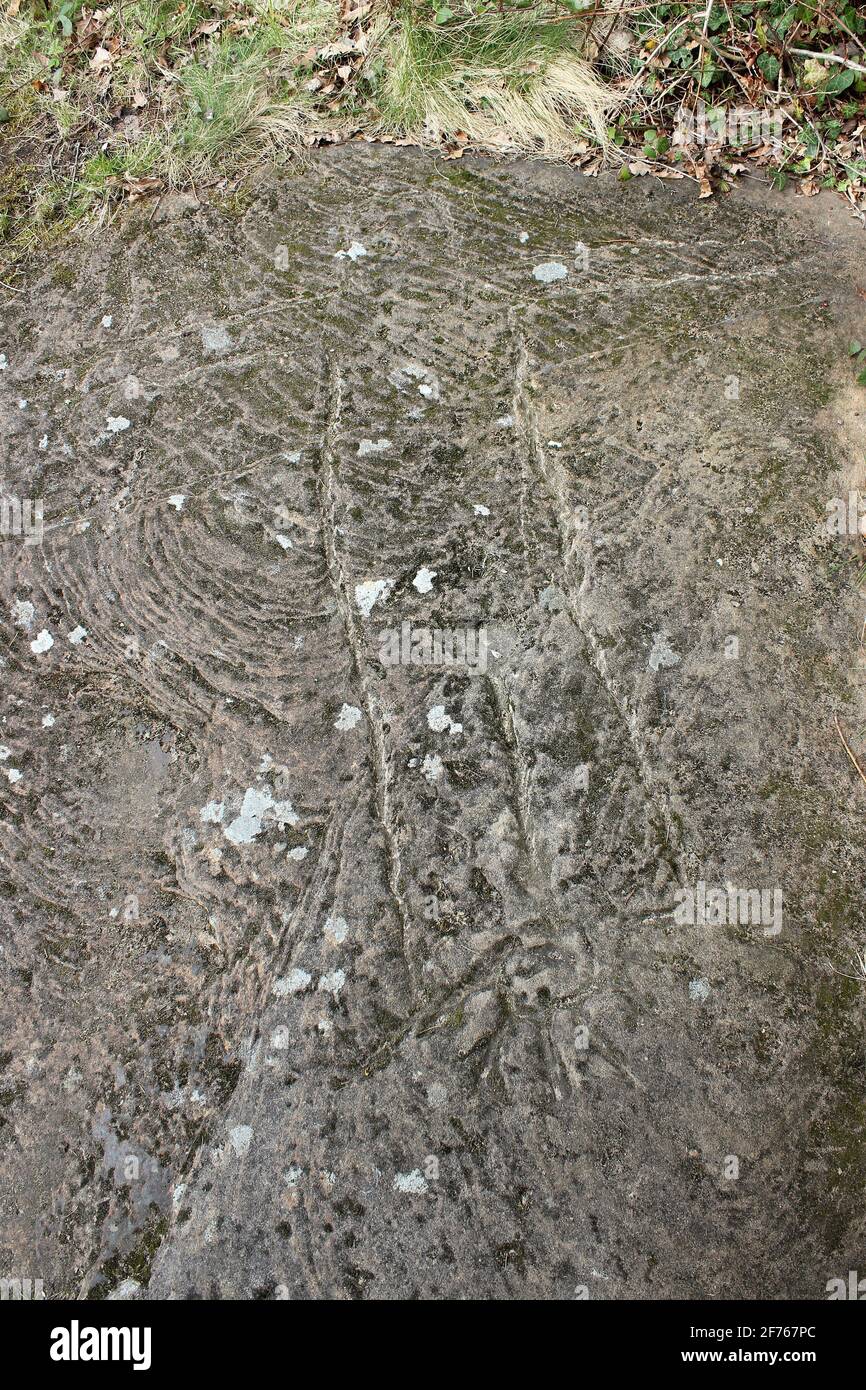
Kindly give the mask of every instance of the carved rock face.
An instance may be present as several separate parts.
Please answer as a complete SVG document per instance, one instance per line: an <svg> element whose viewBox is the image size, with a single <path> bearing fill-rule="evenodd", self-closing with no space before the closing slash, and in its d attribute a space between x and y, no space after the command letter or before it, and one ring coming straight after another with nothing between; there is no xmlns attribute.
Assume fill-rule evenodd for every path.
<svg viewBox="0 0 866 1390"><path fill-rule="evenodd" d="M441 164L418 152L347 147L266 188L242 220L167 208L79 253L73 274L50 273L8 309L1 390L8 497L43 503L38 541L7 507L2 569L3 1077L0 1213L10 1275L43 1278L49 1297L89 1290L135 1297L549 1297L822 1296L827 1278L853 1261L865 1168L850 939L862 939L863 788L832 725L863 751L863 710L853 673L858 632L853 540L821 529L828 501L847 495L862 416L834 364L856 258L840 215L831 244L812 210L735 200L708 209L681 186L640 191L547 168Z"/></svg>

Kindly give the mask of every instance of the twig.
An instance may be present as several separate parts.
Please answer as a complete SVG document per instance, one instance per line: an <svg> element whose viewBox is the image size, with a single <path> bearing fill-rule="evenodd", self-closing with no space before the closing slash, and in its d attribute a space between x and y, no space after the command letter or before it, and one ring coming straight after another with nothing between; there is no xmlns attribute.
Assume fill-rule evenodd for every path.
<svg viewBox="0 0 866 1390"><path fill-rule="evenodd" d="M809 50L805 50L798 48L792 48L790 52L796 55L816 59L822 62L835 63L844 67L862 74L866 74L866 66L856 63L849 59L833 54L824 54Z"/></svg>
<svg viewBox="0 0 866 1390"><path fill-rule="evenodd" d="M69 188L66 201L66 209L68 210L72 197L74 191L80 155L80 142L76 140L74 165L71 178L69 184Z"/></svg>
<svg viewBox="0 0 866 1390"><path fill-rule="evenodd" d="M851 762L866 785L866 776L850 746L842 730L839 722L838 715L834 715L835 726L841 740L848 756Z"/></svg>

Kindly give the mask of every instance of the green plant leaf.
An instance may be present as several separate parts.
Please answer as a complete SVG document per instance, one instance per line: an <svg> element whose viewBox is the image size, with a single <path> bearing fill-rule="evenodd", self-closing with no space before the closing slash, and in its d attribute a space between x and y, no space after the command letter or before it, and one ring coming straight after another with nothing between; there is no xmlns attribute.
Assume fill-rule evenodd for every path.
<svg viewBox="0 0 866 1390"><path fill-rule="evenodd" d="M825 93L832 94L840 93L844 91L853 84L855 76L853 71L843 69L832 74L826 83L824 89Z"/></svg>
<svg viewBox="0 0 866 1390"><path fill-rule="evenodd" d="M777 57L771 53L763 52L758 55L757 62L758 67L762 74L768 82L774 83L778 77L780 69L780 63Z"/></svg>

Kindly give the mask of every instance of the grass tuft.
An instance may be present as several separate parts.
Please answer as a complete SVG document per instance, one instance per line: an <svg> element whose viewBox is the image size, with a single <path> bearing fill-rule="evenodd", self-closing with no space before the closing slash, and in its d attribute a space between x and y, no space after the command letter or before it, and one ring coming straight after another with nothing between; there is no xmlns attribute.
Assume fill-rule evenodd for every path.
<svg viewBox="0 0 866 1390"><path fill-rule="evenodd" d="M431 18L419 17L413 5L403 5L386 20L373 40L369 79L380 128L436 144L462 131L471 142L557 156L571 152L581 137L594 138L602 148L607 144L607 115L615 103L614 94L599 82L581 51L584 30L572 20L551 18L530 9L503 15L490 10L441 26Z"/></svg>

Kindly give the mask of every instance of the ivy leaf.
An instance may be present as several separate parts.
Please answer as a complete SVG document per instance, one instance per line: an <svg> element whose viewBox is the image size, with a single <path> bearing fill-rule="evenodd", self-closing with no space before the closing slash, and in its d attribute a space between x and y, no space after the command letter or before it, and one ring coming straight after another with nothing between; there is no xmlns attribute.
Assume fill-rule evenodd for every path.
<svg viewBox="0 0 866 1390"><path fill-rule="evenodd" d="M844 91L854 83L855 75L853 71L843 69L832 74L825 85L824 92L830 94L836 94Z"/></svg>
<svg viewBox="0 0 866 1390"><path fill-rule="evenodd" d="M773 83L777 80L780 69L780 63L777 57L770 53L763 52L758 55L757 62L758 67L762 74L768 82Z"/></svg>

